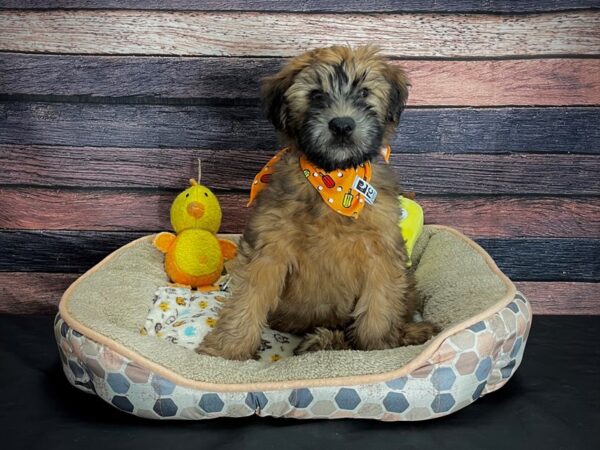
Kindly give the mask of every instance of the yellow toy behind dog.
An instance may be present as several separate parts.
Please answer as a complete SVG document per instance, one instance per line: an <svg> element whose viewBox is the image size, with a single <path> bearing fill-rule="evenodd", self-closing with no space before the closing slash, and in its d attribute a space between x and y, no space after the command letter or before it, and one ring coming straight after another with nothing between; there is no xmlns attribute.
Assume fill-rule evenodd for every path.
<svg viewBox="0 0 600 450"><path fill-rule="evenodd" d="M205 290L210 290L221 275L225 261L233 258L236 253L236 246L232 241L218 239L216 234L220 227L222 215L219 203L215 195L206 187L191 179L191 186L177 196L171 206L170 217L172 226L176 234L168 232L161 232L154 238L153 243L155 247L165 254L165 269L170 279L175 283Z"/></svg>

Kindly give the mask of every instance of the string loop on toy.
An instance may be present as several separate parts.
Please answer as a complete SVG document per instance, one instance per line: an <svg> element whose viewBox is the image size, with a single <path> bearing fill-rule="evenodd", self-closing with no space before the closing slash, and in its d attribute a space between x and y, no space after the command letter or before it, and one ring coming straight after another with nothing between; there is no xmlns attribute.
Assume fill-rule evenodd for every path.
<svg viewBox="0 0 600 450"><path fill-rule="evenodd" d="M201 182L201 159L199 158L197 159L198 163L198 174L197 181L199 185Z"/></svg>

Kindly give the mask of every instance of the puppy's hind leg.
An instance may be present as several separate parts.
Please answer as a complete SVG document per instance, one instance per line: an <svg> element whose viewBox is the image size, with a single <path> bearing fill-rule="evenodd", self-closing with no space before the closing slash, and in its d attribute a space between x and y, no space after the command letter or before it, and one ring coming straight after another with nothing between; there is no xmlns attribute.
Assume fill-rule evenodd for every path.
<svg viewBox="0 0 600 450"><path fill-rule="evenodd" d="M422 344L438 333L439 333L440 329L437 325L426 321L414 322L405 323L402 328L402 334L400 338L400 346L418 345Z"/></svg>
<svg viewBox="0 0 600 450"><path fill-rule="evenodd" d="M414 308L412 314L407 314L399 337L399 341L398 345L405 346L422 344L441 331L440 327L430 322L423 319L422 311L425 300L415 286L414 275L408 275L409 282L408 295Z"/></svg>
<svg viewBox="0 0 600 450"><path fill-rule="evenodd" d="M313 332L306 335L294 351L294 355L300 355L305 353L326 350L346 350L351 348L351 346L345 335L344 331L340 330L332 330L327 328L319 327L314 330Z"/></svg>

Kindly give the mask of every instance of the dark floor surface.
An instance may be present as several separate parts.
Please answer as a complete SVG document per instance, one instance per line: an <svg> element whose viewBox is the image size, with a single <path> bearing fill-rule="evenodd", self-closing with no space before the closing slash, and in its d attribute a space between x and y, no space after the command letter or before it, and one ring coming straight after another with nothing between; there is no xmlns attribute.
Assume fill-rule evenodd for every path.
<svg viewBox="0 0 600 450"><path fill-rule="evenodd" d="M149 421L124 414L97 398L79 391L69 385L62 372L52 332L52 316L0 316L0 449L84 449L142 449L272 449L281 450L322 448L327 450L360 448L364 450L393 448L444 449L600 449L600 317L566 316L536 316L521 367L505 387L482 398L472 405L448 417L422 422L386 423L368 420L304 420L263 418L221 419L192 422Z"/></svg>

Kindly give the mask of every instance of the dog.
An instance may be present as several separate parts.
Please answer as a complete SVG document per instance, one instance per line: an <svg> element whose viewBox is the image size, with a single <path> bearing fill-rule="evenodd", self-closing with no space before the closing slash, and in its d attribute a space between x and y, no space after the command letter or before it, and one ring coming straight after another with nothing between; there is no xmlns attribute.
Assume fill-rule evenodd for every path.
<svg viewBox="0 0 600 450"><path fill-rule="evenodd" d="M230 268L232 297L225 303L216 326L197 349L199 353L246 361L253 357L261 342L261 330L267 325L274 329L305 336L295 353L340 349L378 350L424 343L439 330L430 322L412 322L418 300L414 277L407 267L408 257L398 225L400 214L398 199L400 190L390 169L378 161L381 149L387 146L398 124L407 99L409 83L403 70L385 60L374 46L357 47L334 46L309 51L294 58L277 73L263 80L262 93L267 115L279 133L286 148L266 169L271 171L270 181L260 194L239 244L238 255ZM323 187L310 184L321 177L328 188L334 178L356 173L366 175L369 168L371 182L359 176L359 186L344 192L344 208L353 199L359 211L344 215L341 206L325 195ZM373 204L368 204L369 188L378 193Z"/></svg>

